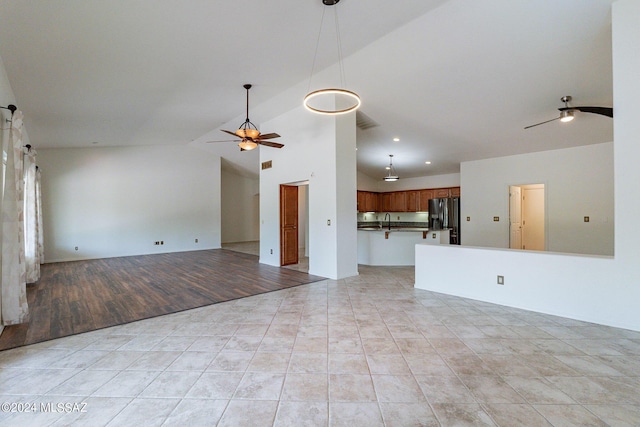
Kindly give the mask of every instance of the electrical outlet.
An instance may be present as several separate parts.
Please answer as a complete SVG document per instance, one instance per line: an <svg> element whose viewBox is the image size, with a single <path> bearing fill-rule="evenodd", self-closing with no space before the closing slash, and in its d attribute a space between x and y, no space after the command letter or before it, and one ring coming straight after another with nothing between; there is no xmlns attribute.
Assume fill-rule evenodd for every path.
<svg viewBox="0 0 640 427"><path fill-rule="evenodd" d="M590 217L588 216L584 216L584 222L588 222L590 221Z"/></svg>
<svg viewBox="0 0 640 427"><path fill-rule="evenodd" d="M273 249L270 249L270 254L273 254Z"/></svg>
<svg viewBox="0 0 640 427"><path fill-rule="evenodd" d="M397 220L400 220L400 216L397 216Z"/></svg>
<svg viewBox="0 0 640 427"><path fill-rule="evenodd" d="M498 222L499 222L499 216L494 216L493 219L493 221Z"/></svg>
<svg viewBox="0 0 640 427"><path fill-rule="evenodd" d="M195 242L196 243L198 243L198 239L196 237Z"/></svg>
<svg viewBox="0 0 640 427"><path fill-rule="evenodd" d="M467 216L466 219L467 222L471 221L470 220L470 216Z"/></svg>
<svg viewBox="0 0 640 427"><path fill-rule="evenodd" d="M78 246L75 246L75 251L78 251Z"/></svg>
<svg viewBox="0 0 640 427"><path fill-rule="evenodd" d="M160 241L160 245L164 245L164 241Z"/></svg>
<svg viewBox="0 0 640 427"><path fill-rule="evenodd" d="M504 276L498 275L497 278L497 284L500 285L504 285Z"/></svg>
<svg viewBox="0 0 640 427"><path fill-rule="evenodd" d="M331 221L329 218L327 221L327 226L330 226L331 225Z"/></svg>

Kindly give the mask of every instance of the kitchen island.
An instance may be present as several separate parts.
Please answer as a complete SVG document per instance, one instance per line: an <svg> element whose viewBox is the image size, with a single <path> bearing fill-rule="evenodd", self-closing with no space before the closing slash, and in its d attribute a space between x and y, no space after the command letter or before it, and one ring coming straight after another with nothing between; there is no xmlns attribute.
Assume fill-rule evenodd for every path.
<svg viewBox="0 0 640 427"><path fill-rule="evenodd" d="M430 230L426 228L409 227L395 228L364 227L358 229L357 235L358 241L358 263L363 265L382 266L410 266L415 265L415 245L419 243L436 244L449 244L449 230Z"/></svg>

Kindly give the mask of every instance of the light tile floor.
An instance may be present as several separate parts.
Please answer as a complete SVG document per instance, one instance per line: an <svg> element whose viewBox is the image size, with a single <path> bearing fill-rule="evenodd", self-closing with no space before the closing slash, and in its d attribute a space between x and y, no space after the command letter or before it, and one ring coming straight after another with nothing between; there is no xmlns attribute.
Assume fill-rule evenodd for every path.
<svg viewBox="0 0 640 427"><path fill-rule="evenodd" d="M640 333L602 326L414 289L412 267L380 268L360 266L360 276L338 281L329 280L6 351L0 353L0 425L7 426L265 426L496 426L640 426Z"/></svg>

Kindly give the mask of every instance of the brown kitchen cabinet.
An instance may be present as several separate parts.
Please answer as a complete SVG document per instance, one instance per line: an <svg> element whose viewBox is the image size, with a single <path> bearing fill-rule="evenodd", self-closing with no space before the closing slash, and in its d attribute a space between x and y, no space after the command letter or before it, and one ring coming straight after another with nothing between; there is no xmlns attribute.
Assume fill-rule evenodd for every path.
<svg viewBox="0 0 640 427"><path fill-rule="evenodd" d="M379 197L379 193L364 191L357 191L357 202L358 212L375 212L379 210L379 205L378 201Z"/></svg>
<svg viewBox="0 0 640 427"><path fill-rule="evenodd" d="M390 211L395 212L405 212L407 203L406 200L406 191L399 191L397 192L392 192L391 194L390 207Z"/></svg>
<svg viewBox="0 0 640 427"><path fill-rule="evenodd" d="M433 190L433 198L445 198L450 197L451 193L450 192L450 188L439 188Z"/></svg>
<svg viewBox="0 0 640 427"><path fill-rule="evenodd" d="M357 191L357 211L360 212L366 212L366 193L368 192L361 191Z"/></svg>
<svg viewBox="0 0 640 427"><path fill-rule="evenodd" d="M374 192L366 192L365 203L365 212L375 212L379 210L378 204L379 194Z"/></svg>
<svg viewBox="0 0 640 427"><path fill-rule="evenodd" d="M451 187L447 188L428 189L385 192L380 193L365 191L357 191L357 204L358 212L427 212L429 208L428 200L435 198L460 197L460 187Z"/></svg>
<svg viewBox="0 0 640 427"><path fill-rule="evenodd" d="M405 208L405 212L415 212L419 211L419 206L420 190L410 190L405 192L406 203Z"/></svg>
<svg viewBox="0 0 640 427"><path fill-rule="evenodd" d="M434 197L434 193L432 189L426 189L422 190L419 190L419 206L418 211L421 212L427 212L429 209L429 202L428 204L429 199L435 198Z"/></svg>
<svg viewBox="0 0 640 427"><path fill-rule="evenodd" d="M380 206L379 205L380 211L387 212L393 211L392 210L391 205L391 199L392 193L388 192L386 193L381 193Z"/></svg>

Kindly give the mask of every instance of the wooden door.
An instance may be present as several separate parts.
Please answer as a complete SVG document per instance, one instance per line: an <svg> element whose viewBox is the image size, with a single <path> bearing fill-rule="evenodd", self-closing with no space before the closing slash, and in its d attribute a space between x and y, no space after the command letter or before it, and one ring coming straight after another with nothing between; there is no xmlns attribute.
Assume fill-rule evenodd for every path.
<svg viewBox="0 0 640 427"><path fill-rule="evenodd" d="M298 186L280 185L280 243L281 265L298 264Z"/></svg>

